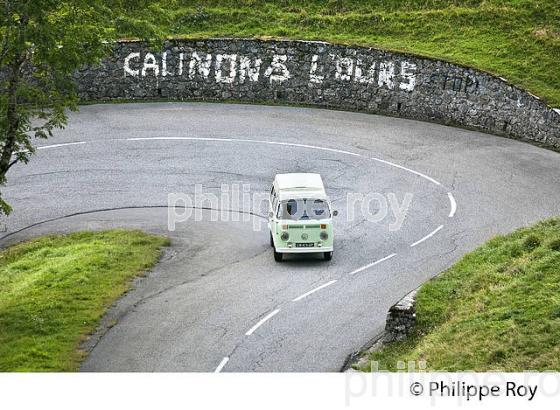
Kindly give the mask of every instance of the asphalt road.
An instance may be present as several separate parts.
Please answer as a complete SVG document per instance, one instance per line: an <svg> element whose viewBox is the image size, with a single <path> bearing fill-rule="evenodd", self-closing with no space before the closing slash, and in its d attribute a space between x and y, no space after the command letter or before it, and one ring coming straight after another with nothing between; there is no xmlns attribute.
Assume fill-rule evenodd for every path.
<svg viewBox="0 0 560 410"><path fill-rule="evenodd" d="M486 239L549 216L560 214L560 154L517 141L439 125L364 114L297 108L191 103L88 105L70 116L69 126L46 142L29 164L14 167L2 194L16 209L5 223L2 246L42 233L124 226L171 236L173 243L159 265L112 308L104 322L117 324L88 342L92 350L81 369L87 371L242 371L339 371L347 356L381 333L388 307L399 298L445 268ZM280 264L274 262L265 223L256 231L253 222L234 212L221 214L206 210L168 232L168 193L193 194L198 183L205 193L220 193L221 186L246 185L251 194L268 192L274 175L281 172L320 172L339 215L335 220L335 255L329 263L315 257L292 257ZM393 212L377 222L357 211L352 219L346 201L348 193L396 198L400 205L406 196L412 199L402 226L395 231ZM226 208L235 211L242 208L228 202ZM253 206L253 213L264 214L260 206ZM380 211L373 201L372 213Z"/></svg>

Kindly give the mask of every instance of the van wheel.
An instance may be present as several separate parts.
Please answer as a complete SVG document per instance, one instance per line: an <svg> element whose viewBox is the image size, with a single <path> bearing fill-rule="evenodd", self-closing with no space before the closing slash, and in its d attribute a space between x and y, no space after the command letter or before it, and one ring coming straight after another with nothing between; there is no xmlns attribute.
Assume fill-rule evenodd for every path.
<svg viewBox="0 0 560 410"><path fill-rule="evenodd" d="M276 252L276 250L274 250L274 258L276 262L281 262L283 259L283 253Z"/></svg>
<svg viewBox="0 0 560 410"><path fill-rule="evenodd" d="M270 233L270 246L273 247L274 245L272 233Z"/></svg>
<svg viewBox="0 0 560 410"><path fill-rule="evenodd" d="M324 258L326 261L330 261L332 259L333 253L332 251L328 252L324 252L323 254Z"/></svg>

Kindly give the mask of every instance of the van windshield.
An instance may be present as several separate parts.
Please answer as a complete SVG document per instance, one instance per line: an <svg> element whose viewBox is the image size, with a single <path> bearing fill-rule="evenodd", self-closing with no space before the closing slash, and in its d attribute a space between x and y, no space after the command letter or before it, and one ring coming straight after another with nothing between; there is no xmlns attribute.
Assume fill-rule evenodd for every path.
<svg viewBox="0 0 560 410"><path fill-rule="evenodd" d="M317 220L330 218L330 211L326 201L319 199L291 199L286 201L282 201L280 204L277 217L280 219L291 220Z"/></svg>

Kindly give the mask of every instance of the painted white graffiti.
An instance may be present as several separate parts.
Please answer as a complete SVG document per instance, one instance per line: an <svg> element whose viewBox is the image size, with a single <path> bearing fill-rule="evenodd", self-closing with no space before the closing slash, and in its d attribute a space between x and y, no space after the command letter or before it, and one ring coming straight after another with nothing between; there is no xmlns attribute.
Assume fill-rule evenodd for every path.
<svg viewBox="0 0 560 410"><path fill-rule="evenodd" d="M216 82L227 83L233 83L237 74L237 54L220 54L216 56L215 71L215 78ZM226 75L223 75L223 70L226 69ZM226 68L222 68L225 64Z"/></svg>
<svg viewBox="0 0 560 410"><path fill-rule="evenodd" d="M414 90L416 82L416 70L417 68L415 64L409 62L403 61L401 64L401 80L399 83L399 88L405 91L410 92Z"/></svg>
<svg viewBox="0 0 560 410"><path fill-rule="evenodd" d="M253 59L245 56L240 56L239 75L239 82L243 84L248 77L249 81L256 82L259 80L260 70L262 62L260 58Z"/></svg>
<svg viewBox="0 0 560 410"><path fill-rule="evenodd" d="M393 90L398 82L398 88L408 92L413 91L416 83L416 65L412 63L405 61L400 62L400 72L396 73L396 66L395 62L387 61L365 63L361 57L355 58L333 54L329 54L330 61L334 63L334 78L339 81L349 82L352 81L363 84L376 84L380 87L384 87ZM316 73L322 69L319 63L320 57L317 55L313 55L309 74L311 83L321 83L325 80L325 75L319 76Z"/></svg>
<svg viewBox="0 0 560 410"><path fill-rule="evenodd" d="M183 75L184 63L184 54L182 51L179 55L179 62L178 71L178 75L181 76Z"/></svg>
<svg viewBox="0 0 560 410"><path fill-rule="evenodd" d="M352 77L354 70L354 59L347 57L342 57L331 54L331 58L334 60L336 68L335 77L338 80L346 81L350 81Z"/></svg>
<svg viewBox="0 0 560 410"><path fill-rule="evenodd" d="M286 55L274 55L273 60L270 65L265 72L264 76L269 78L271 83L276 82L283 82L287 80L291 77L288 69L286 65L287 57Z"/></svg>
<svg viewBox="0 0 560 410"><path fill-rule="evenodd" d="M196 51L192 53L189 65L189 78L194 78L197 74L205 78L209 77L210 72L210 68L212 61L212 54L206 54L205 58L201 57Z"/></svg>
<svg viewBox="0 0 560 410"><path fill-rule="evenodd" d="M363 62L361 58L356 59L355 80L360 83L364 84L370 84L375 82L376 71L376 62L374 62L366 69Z"/></svg>
<svg viewBox="0 0 560 410"><path fill-rule="evenodd" d="M139 69L133 70L135 69L131 69L130 64L132 59L139 59L140 57L140 53L138 52L133 52L128 55L124 60L124 75L137 76L141 73Z"/></svg>
<svg viewBox="0 0 560 410"><path fill-rule="evenodd" d="M161 63L153 53L146 53L142 62L140 52L134 52L125 57L123 65L124 75L135 77L160 76L164 77L176 75L183 76L186 61L188 57L188 78L192 79L199 77L206 79L210 77L213 65L214 80L218 83L232 84L237 78L240 84L247 81L255 82L259 81L263 59L233 54L211 54L194 51L188 55L182 51L176 58L176 68L173 70L169 68L168 59L168 52L164 51L161 55ZM263 75L272 83L277 82L283 82L292 77L287 66L287 55L273 55L272 60Z"/></svg>
<svg viewBox="0 0 560 410"><path fill-rule="evenodd" d="M310 82L315 83L322 83L324 79L324 76L322 75L317 74L319 56L317 55L313 55L312 58L310 74Z"/></svg>
<svg viewBox="0 0 560 410"><path fill-rule="evenodd" d="M168 52L167 51L162 54L162 76L165 77L166 77L168 73L167 68L167 56Z"/></svg>
<svg viewBox="0 0 560 410"><path fill-rule="evenodd" d="M214 54L196 51L189 53L181 52L176 56L164 50L159 58L155 54L148 52L143 55L139 52L132 52L125 57L123 65L124 76L139 77L152 77L182 76L187 73L189 79L201 78L205 79L212 78L216 83L231 84L235 82L242 84L246 82L257 82L261 79L261 75L272 84L285 82L292 78L287 55L275 54L270 57L268 65L263 66L264 58L234 54ZM310 84L322 84L328 77L340 82L355 82L361 84L374 85L392 90L396 88L408 92L413 91L415 87L417 66L413 63L406 61L371 61L365 57L353 57L331 54L322 56L312 54L308 80ZM331 64L333 68L328 69Z"/></svg>
<svg viewBox="0 0 560 410"><path fill-rule="evenodd" d="M142 69L142 76L146 76L148 70L153 70L154 76L158 77L159 73L159 65L155 57L152 53L146 53L144 60L144 63Z"/></svg>
<svg viewBox="0 0 560 410"><path fill-rule="evenodd" d="M394 62L381 62L379 66L378 84L379 88L385 85L390 89L394 89L394 79L395 75L394 70Z"/></svg>

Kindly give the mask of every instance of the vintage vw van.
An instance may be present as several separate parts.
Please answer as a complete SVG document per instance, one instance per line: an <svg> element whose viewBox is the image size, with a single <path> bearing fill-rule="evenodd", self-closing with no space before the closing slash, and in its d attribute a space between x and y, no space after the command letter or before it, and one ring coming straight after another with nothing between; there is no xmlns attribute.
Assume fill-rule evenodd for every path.
<svg viewBox="0 0 560 410"><path fill-rule="evenodd" d="M277 262L282 261L284 253L322 253L325 260L331 260L333 253L333 234L332 217L337 215L337 211L332 211L330 202L326 192L320 175L311 173L292 173L288 174L278 174L274 179L269 201L269 219L268 224L270 231L270 244L274 250L274 257Z"/></svg>

